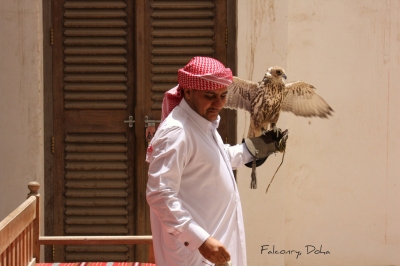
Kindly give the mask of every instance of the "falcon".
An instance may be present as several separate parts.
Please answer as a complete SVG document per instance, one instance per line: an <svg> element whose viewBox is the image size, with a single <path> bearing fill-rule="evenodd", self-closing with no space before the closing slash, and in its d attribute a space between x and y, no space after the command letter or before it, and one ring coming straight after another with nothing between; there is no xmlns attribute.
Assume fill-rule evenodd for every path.
<svg viewBox="0 0 400 266"><path fill-rule="evenodd" d="M321 96L317 94L314 86L306 82L300 81L285 83L287 77L283 68L276 66L268 69L262 81L256 82L241 79L237 77L233 77L233 82L228 87L227 99L224 107L231 109L242 109L250 112L250 125L248 133L248 137L256 137L261 135L263 131L270 129L277 130L276 124L278 120L281 111L291 112L297 116L327 118L332 114L333 110Z"/></svg>

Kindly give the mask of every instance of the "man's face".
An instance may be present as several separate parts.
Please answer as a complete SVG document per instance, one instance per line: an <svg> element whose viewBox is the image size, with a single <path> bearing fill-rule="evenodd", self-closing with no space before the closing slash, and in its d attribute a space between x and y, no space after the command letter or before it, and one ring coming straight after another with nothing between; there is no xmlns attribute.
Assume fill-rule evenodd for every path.
<svg viewBox="0 0 400 266"><path fill-rule="evenodd" d="M223 107L225 105L227 92L227 87L215 90L198 90L184 89L184 96L189 106L201 116L207 120L211 122L215 121Z"/></svg>

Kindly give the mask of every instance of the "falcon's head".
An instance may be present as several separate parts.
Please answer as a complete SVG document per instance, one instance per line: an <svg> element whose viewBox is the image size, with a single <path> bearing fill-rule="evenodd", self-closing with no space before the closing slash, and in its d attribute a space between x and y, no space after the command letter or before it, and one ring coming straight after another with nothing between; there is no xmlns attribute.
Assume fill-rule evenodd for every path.
<svg viewBox="0 0 400 266"><path fill-rule="evenodd" d="M274 67L270 67L267 71L265 75L263 80L264 82L268 79L271 79L278 82L284 82L287 78L286 74L283 68L276 66Z"/></svg>

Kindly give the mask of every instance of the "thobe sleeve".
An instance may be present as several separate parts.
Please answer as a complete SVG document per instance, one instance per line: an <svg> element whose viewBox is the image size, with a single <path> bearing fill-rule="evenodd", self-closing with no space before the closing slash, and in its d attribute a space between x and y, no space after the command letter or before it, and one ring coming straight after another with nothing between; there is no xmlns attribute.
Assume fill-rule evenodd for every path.
<svg viewBox="0 0 400 266"><path fill-rule="evenodd" d="M181 199L179 197L179 192L182 173L186 165L190 158L190 152L191 146L186 137L183 128L176 126L171 128L161 130L157 132L149 148L152 152L148 155L149 169L146 196L148 204L158 217L163 227L166 232L173 235L192 252L199 248L210 235L193 220L191 214L183 208Z"/></svg>
<svg viewBox="0 0 400 266"><path fill-rule="evenodd" d="M240 144L239 144L232 146L228 145L230 144L225 144L224 146L227 153L229 157L231 165L233 169L234 170L242 166L246 163L252 161L252 156L247 149L244 143Z"/></svg>

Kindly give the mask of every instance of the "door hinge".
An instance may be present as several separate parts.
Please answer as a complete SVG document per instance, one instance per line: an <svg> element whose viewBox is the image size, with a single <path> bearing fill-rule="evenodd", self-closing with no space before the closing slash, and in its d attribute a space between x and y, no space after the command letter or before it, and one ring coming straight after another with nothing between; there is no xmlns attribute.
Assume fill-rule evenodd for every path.
<svg viewBox="0 0 400 266"><path fill-rule="evenodd" d="M53 45L54 36L53 29L52 27L50 30L50 44Z"/></svg>
<svg viewBox="0 0 400 266"><path fill-rule="evenodd" d="M228 30L226 27L226 33L225 36L226 34L225 38L226 36L225 40L226 47L228 44Z"/></svg>
<svg viewBox="0 0 400 266"><path fill-rule="evenodd" d="M51 141L51 151L53 155L54 153L54 136L52 136Z"/></svg>

